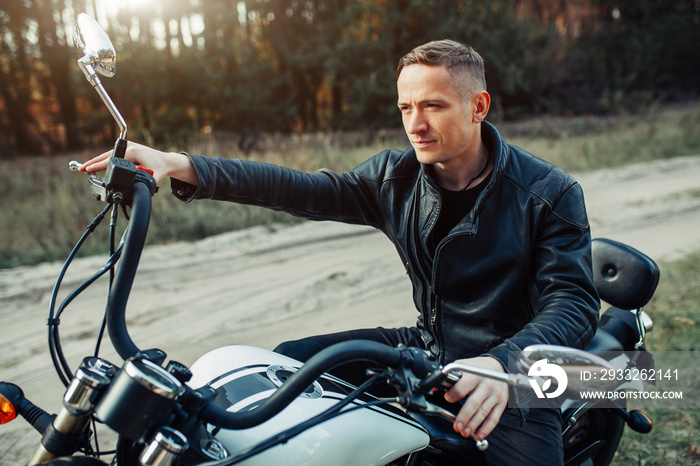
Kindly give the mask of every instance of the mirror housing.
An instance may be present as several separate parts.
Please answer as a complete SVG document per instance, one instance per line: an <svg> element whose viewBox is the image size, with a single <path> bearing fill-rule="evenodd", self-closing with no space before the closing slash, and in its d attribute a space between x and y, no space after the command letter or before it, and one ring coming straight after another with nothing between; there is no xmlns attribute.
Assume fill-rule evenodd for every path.
<svg viewBox="0 0 700 466"><path fill-rule="evenodd" d="M116 71L116 52L108 36L102 27L91 17L84 13L80 13L74 23L74 43L76 48L82 56L78 61L78 65L88 80L98 93L120 128L120 135L115 148L114 155L122 158L126 147L127 131L127 126L122 116L103 87L97 73L107 77L112 77Z"/></svg>
<svg viewBox="0 0 700 466"><path fill-rule="evenodd" d="M74 23L74 32L73 36L75 47L82 55L79 62L85 65L89 65L93 68L95 72L107 77L113 77L116 71L116 53L110 39L102 27L91 17L85 13L81 13L77 17Z"/></svg>

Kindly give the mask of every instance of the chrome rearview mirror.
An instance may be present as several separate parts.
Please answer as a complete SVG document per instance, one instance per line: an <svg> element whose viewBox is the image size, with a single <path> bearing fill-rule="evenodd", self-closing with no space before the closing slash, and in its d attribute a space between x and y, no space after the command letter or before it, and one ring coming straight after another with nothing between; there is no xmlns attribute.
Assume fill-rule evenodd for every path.
<svg viewBox="0 0 700 466"><path fill-rule="evenodd" d="M116 68L116 52L108 36L102 27L91 17L85 13L81 13L77 17L74 24L74 42L76 49L83 55L79 62L92 66L97 73L107 77L111 77L115 74Z"/></svg>
<svg viewBox="0 0 700 466"><path fill-rule="evenodd" d="M542 345L532 345L525 348L522 353L522 358L518 361L523 372L528 372L532 365L543 359L547 359L549 363L556 364L565 367L571 371L575 371L581 368L601 370L610 370L614 367L606 360L592 353L568 347L540 344Z"/></svg>
<svg viewBox="0 0 700 466"><path fill-rule="evenodd" d="M116 121L120 128L120 134L115 151L115 156L122 156L126 146L127 130L126 123L102 85L98 74L111 78L116 72L116 53L111 41L102 27L92 17L82 12L77 17L74 23L74 43L76 48L82 56L78 60L78 65L88 80L96 90Z"/></svg>
<svg viewBox="0 0 700 466"><path fill-rule="evenodd" d="M583 390L589 388L603 388L607 387L605 374L614 369L610 362L595 354L573 348L551 345L531 345L524 349L520 358L516 362L517 369L522 373L532 377L554 375L549 373L553 366L565 374L568 385L575 390ZM586 373L586 377L581 376Z"/></svg>
<svg viewBox="0 0 700 466"><path fill-rule="evenodd" d="M541 377L552 376L558 382L564 382L561 392L568 388L575 391L593 388L605 388L609 384L604 383L603 373L614 369L610 362L594 354L573 348L551 345L532 345L519 352L514 352L509 355L509 373L494 371L456 362L450 363L443 368L441 372L449 376L453 371L469 373L504 382L516 387L534 388L532 380ZM586 378L581 377L582 372L586 374ZM557 372L551 372L554 366Z"/></svg>

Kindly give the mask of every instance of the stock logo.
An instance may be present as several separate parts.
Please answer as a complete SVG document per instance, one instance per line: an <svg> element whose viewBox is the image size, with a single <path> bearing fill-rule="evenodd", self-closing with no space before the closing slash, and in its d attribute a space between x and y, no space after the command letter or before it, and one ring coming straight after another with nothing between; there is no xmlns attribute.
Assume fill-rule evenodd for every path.
<svg viewBox="0 0 700 466"><path fill-rule="evenodd" d="M528 371L529 381L538 398L555 398L563 394L566 389L568 383L568 379L564 370L559 365L547 363L547 359L541 359L533 364ZM553 389L552 384L553 378L557 383L556 388L551 392L548 390ZM541 387L538 383L539 379L543 381Z"/></svg>

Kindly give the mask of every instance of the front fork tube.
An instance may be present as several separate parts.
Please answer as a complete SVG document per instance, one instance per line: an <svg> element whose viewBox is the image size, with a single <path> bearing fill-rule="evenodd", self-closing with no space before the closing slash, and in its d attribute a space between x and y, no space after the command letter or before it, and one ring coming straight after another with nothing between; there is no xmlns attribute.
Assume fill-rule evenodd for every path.
<svg viewBox="0 0 700 466"><path fill-rule="evenodd" d="M88 368L82 368L77 371L64 396L63 406L51 425L47 429L43 436L41 444L27 466L39 465L59 456L68 456L78 450L84 438L84 434L91 419L91 415L98 400L110 382L109 378L101 373Z"/></svg>

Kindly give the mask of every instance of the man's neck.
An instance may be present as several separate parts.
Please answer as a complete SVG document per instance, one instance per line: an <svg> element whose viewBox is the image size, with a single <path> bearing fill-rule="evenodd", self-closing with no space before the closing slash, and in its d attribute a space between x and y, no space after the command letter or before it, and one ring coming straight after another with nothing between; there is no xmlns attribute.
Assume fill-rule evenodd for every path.
<svg viewBox="0 0 700 466"><path fill-rule="evenodd" d="M443 188L452 191L456 191L465 190L479 185L489 174L493 168L493 162L488 150L483 141L480 141L479 147L472 155L451 161L447 164L443 163L434 164L431 171L437 182Z"/></svg>

